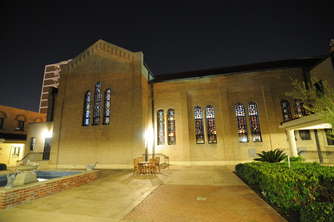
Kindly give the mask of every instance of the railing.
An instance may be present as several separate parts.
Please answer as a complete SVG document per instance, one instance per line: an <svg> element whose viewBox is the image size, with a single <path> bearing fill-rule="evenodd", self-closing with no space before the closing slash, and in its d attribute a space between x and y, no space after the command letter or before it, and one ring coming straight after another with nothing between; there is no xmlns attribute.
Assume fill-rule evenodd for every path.
<svg viewBox="0 0 334 222"><path fill-rule="evenodd" d="M18 161L24 164L29 160L33 162L40 161L44 160L43 159L43 152L31 152L27 153L21 160Z"/></svg>

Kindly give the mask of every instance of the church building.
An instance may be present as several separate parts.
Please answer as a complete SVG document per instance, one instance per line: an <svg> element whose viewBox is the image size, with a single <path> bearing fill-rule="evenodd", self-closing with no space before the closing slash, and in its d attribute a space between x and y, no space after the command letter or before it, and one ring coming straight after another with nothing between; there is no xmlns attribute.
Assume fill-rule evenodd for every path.
<svg viewBox="0 0 334 222"><path fill-rule="evenodd" d="M327 124L319 128L284 126L291 121L302 120L306 113L300 101L287 97L285 93L293 90L291 80L308 81L312 77L316 77L320 80L327 81L330 86L334 86L333 51L327 56L276 61L160 75L153 75L145 64L143 52L133 52L102 40L99 40L68 63L62 66L58 89L49 95L49 107L47 123L34 124L28 132L27 144L30 138L36 138L42 142L33 152L44 152L43 159L47 165L61 167L83 167L89 163L98 162L98 168L127 168L132 166L133 159L146 153L157 153L168 156L171 164L188 165L212 165L233 164L254 159L257 152L279 148L291 155L301 155L310 160L318 160L317 149L321 149L324 161L334 160L334 142L326 137L331 127Z"/></svg>

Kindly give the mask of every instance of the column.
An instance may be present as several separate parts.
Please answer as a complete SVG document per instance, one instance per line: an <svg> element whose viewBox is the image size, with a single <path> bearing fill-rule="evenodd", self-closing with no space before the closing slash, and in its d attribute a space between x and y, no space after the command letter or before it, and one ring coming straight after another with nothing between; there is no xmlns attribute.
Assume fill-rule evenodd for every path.
<svg viewBox="0 0 334 222"><path fill-rule="evenodd" d="M295 139L294 130L292 129L286 129L288 137L289 144L292 156L296 157L298 156L297 147Z"/></svg>

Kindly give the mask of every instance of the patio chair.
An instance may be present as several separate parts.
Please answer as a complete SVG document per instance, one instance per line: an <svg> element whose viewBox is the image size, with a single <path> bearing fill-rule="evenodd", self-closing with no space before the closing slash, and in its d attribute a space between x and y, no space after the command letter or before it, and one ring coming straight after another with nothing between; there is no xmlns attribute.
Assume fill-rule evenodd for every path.
<svg viewBox="0 0 334 222"><path fill-rule="evenodd" d="M157 170L160 174L160 157L155 157L155 162L156 172Z"/></svg>
<svg viewBox="0 0 334 222"><path fill-rule="evenodd" d="M156 164L156 160L154 159L149 159L148 169L149 173L154 174L156 173L157 169Z"/></svg>
<svg viewBox="0 0 334 222"><path fill-rule="evenodd" d="M140 169L139 160L138 158L135 158L133 164L134 164L133 169L133 174L140 173Z"/></svg>

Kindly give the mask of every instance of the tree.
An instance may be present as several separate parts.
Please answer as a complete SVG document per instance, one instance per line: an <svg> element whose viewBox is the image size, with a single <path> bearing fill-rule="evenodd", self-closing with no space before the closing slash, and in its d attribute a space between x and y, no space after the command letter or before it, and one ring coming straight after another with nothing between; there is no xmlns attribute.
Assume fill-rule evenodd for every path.
<svg viewBox="0 0 334 222"><path fill-rule="evenodd" d="M319 117L321 119L325 122L327 122L334 126L334 89L328 86L327 81L319 80L313 77L307 84L298 80L292 80L292 83L294 90L285 94L288 96L297 99L301 100L303 102L303 106L308 113L312 114L316 113ZM329 138L334 139L333 131Z"/></svg>

